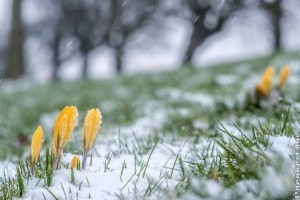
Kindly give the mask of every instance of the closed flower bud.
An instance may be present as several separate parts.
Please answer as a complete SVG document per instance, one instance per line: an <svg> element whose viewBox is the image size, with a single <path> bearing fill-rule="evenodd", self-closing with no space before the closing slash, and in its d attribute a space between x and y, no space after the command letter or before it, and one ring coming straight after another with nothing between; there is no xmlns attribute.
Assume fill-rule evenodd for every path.
<svg viewBox="0 0 300 200"><path fill-rule="evenodd" d="M272 88L272 84L275 70L274 69L273 67L267 67L264 72L261 82L256 86L256 91L257 91L259 95L266 97L270 94Z"/></svg>
<svg viewBox="0 0 300 200"><path fill-rule="evenodd" d="M86 116L85 118L83 130L83 141L84 151L88 151L92 146L93 145L98 132L100 128L100 126L102 122L102 117L101 113L99 109L92 109L88 111Z"/></svg>
<svg viewBox="0 0 300 200"><path fill-rule="evenodd" d="M279 87L282 88L285 84L290 73L290 67L288 66L283 66L280 71L279 83Z"/></svg>
<svg viewBox="0 0 300 200"><path fill-rule="evenodd" d="M77 108L73 106L66 106L60 113L57 118L54 127L53 141L52 148L54 155L55 159L55 164L57 165L60 159L60 156L66 143L68 142L77 123L77 119L78 113Z"/></svg>
<svg viewBox="0 0 300 200"><path fill-rule="evenodd" d="M92 109L88 111L85 118L83 130L83 139L82 137L84 152L82 164L82 168L85 169L87 155L89 151L93 145L96 138L98 132L102 123L102 117L101 113L99 109Z"/></svg>
<svg viewBox="0 0 300 200"><path fill-rule="evenodd" d="M76 170L79 166L79 161L78 156L74 156L72 159L71 163L70 164L70 168L75 168Z"/></svg>
<svg viewBox="0 0 300 200"><path fill-rule="evenodd" d="M32 137L31 148L31 157L30 161L32 172L33 172L35 164L37 163L40 153L44 139L43 131L41 126L38 126L34 133Z"/></svg>

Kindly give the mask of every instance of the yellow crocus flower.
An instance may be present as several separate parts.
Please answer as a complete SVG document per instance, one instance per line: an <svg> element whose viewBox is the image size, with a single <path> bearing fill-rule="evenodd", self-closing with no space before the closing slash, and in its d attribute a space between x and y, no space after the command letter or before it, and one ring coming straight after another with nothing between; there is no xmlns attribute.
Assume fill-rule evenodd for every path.
<svg viewBox="0 0 300 200"><path fill-rule="evenodd" d="M87 113L85 118L83 130L83 138L82 138L84 150L83 162L82 163L83 168L84 170L85 166L87 155L89 151L93 145L96 137L101 125L102 121L102 117L101 113L99 109L90 109Z"/></svg>
<svg viewBox="0 0 300 200"><path fill-rule="evenodd" d="M265 96L265 97L269 95L271 91L272 87L272 84L275 71L273 67L267 67L264 72L262 78L261 82L258 85L257 83L256 89L261 96Z"/></svg>
<svg viewBox="0 0 300 200"><path fill-rule="evenodd" d="M288 66L283 66L280 71L279 83L279 87L282 88L285 84L288 77L290 73L290 67Z"/></svg>
<svg viewBox="0 0 300 200"><path fill-rule="evenodd" d="M263 78L263 83L268 90L268 92L270 92L272 85L274 75L275 71L273 67L267 67L264 73Z"/></svg>
<svg viewBox="0 0 300 200"><path fill-rule="evenodd" d="M101 113L99 109L92 109L88 111L85 118L83 132L83 142L84 150L87 151L91 148L95 140L97 134L100 128L100 126L102 122L102 117Z"/></svg>
<svg viewBox="0 0 300 200"><path fill-rule="evenodd" d="M33 171L36 163L37 163L40 153L44 139L44 137L43 130L41 126L38 126L34 133L32 137L31 148L31 157L30 161L31 167L32 173Z"/></svg>
<svg viewBox="0 0 300 200"><path fill-rule="evenodd" d="M60 159L60 156L66 143L68 142L77 123L77 119L78 113L77 108L73 106L66 106L60 113L57 118L54 127L53 142L52 149L54 154L55 160L55 164L57 165Z"/></svg>
<svg viewBox="0 0 300 200"><path fill-rule="evenodd" d="M79 160L78 156L74 156L72 159L71 163L70 164L70 168L76 168L77 169L79 164Z"/></svg>

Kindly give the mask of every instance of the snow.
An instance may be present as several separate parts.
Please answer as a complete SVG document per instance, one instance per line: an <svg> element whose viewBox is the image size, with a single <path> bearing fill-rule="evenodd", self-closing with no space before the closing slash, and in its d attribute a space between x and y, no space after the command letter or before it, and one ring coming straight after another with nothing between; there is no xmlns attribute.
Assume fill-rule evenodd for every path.
<svg viewBox="0 0 300 200"><path fill-rule="evenodd" d="M93 157L92 166L88 165L86 170L75 170L75 183L71 183L71 169L61 169L55 172L52 184L48 189L54 192L55 196L60 199L64 198L64 190L65 190L69 198L87 199L90 195L92 198L109 199L115 199L117 193L128 198L133 198L133 195L141 198L149 185L149 180L156 182L161 180L161 184L160 187L174 190L180 177L176 169L171 180L170 176L172 167L176 156L169 148L166 148L165 144L159 144L155 149L146 168L141 163L145 164L150 155L149 153L143 155L127 154L121 154L117 156L112 156L111 160L106 171L105 170L104 164L107 159L105 155L109 152L103 148L99 151L100 157ZM27 188L27 192L24 199L30 199L34 198L42 199L42 192L47 198L51 198L51 196L44 187L42 181L36 186L38 180L34 178L29 181ZM69 163L73 156L72 154L65 154L62 162L66 165ZM121 174L123 162L126 164L123 174ZM176 153L180 148L178 147L171 146ZM139 157L142 162L137 161L135 156ZM145 176L143 178L144 171L146 169ZM96 145L95 149L99 149ZM141 172L141 176L137 175ZM79 154L80 159L82 158Z"/></svg>
<svg viewBox="0 0 300 200"><path fill-rule="evenodd" d="M194 93L183 91L179 89L173 88L165 88L158 91L157 94L160 97L166 98L168 100L175 101L173 102L180 101L185 101L187 102L199 104L203 106L204 107L212 107L214 104L214 98L210 95L203 93Z"/></svg>
<svg viewBox="0 0 300 200"><path fill-rule="evenodd" d="M293 153L292 149L293 145L296 142L291 139L291 138L284 136L270 136L269 139L270 145L271 143L270 151L276 154L277 155L279 155L288 160Z"/></svg>
<svg viewBox="0 0 300 200"><path fill-rule="evenodd" d="M6 178L10 177L14 177L16 173L16 168L15 164L12 163L7 161L3 161L1 162L0 163L0 183Z"/></svg>
<svg viewBox="0 0 300 200"><path fill-rule="evenodd" d="M116 199L120 196L126 199L142 199L150 186L154 192L150 199L164 198L168 196L176 197L177 184L186 185L188 180L182 180L182 173L176 157L178 154L184 160L190 162L202 162L195 153L198 152L216 157L218 153L224 151L218 145L214 146L210 144L210 140L204 137L200 138L198 143L194 144L191 139L171 136L164 136L160 131L167 121L169 111L157 102L153 100L148 102L141 112L141 117L129 125L107 131L103 135L101 131L91 152L88 162L87 169L74 170L75 182L71 183L71 170L66 168L75 154L82 160L81 154L65 153L62 159L62 166L60 170L55 171L51 186L45 189L44 182L32 177L26 185L26 192L23 199L44 199L43 195L48 199L52 198L50 191L59 199L82 199ZM191 178L191 189L184 195L183 199L199 199L194 195L200 193L207 199L229 199L233 196L243 197L245 199L262 199L270 195L275 198L288 194L290 188L293 183L293 161L292 157L294 140L286 136L269 136L270 146L265 152L268 157L275 160L282 159L281 165L267 167L261 175L262 183L255 180L243 180L226 189L219 181ZM222 123L229 132L238 137L242 136L233 123L237 118L229 117ZM42 115L40 120L41 124L50 129L49 124L53 124L57 112ZM13 177L15 173L15 165L4 161L0 166ZM207 122L196 120L192 123L195 128L204 130L208 128ZM210 156L206 161L207 168L214 160ZM159 142L155 148L154 136L159 137ZM252 134L247 130L242 131L247 135ZM226 134L219 132L226 141ZM250 121L255 121L254 117L249 116ZM0 177L3 178L3 171L0 170ZM77 130L73 135L80 136ZM76 152L81 152L78 144L78 148ZM79 145L81 138L77 139Z"/></svg>
<svg viewBox="0 0 300 200"><path fill-rule="evenodd" d="M193 127L196 129L203 130L207 130L209 126L210 125L206 122L198 120L194 120L196 121L193 121Z"/></svg>
<svg viewBox="0 0 300 200"><path fill-rule="evenodd" d="M237 82L238 80L236 76L237 75L229 74L231 75L225 74L220 74L216 76L216 83L222 86L223 86L231 85Z"/></svg>

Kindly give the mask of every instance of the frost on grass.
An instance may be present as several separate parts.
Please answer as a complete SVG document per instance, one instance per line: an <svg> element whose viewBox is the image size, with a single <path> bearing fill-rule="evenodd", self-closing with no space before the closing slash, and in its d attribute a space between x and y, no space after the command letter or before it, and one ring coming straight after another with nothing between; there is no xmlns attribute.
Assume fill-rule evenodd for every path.
<svg viewBox="0 0 300 200"><path fill-rule="evenodd" d="M71 142L66 147L72 150L65 151L61 161L61 168L54 172L50 186L46 186L45 181L32 177L25 184L25 190L24 199L90 199L218 199L290 199L293 191L294 177L293 136L300 131L299 117L300 103L291 101L261 109L253 107L246 109L244 105L247 100L247 93L253 90L261 75L261 71L253 73L249 70L252 66L248 65L235 72L246 78L235 75L221 75L206 77L199 72L199 80L206 78L205 84L212 83L211 89L217 86L220 92L204 92L199 84L199 92L192 88L188 91L176 86L158 87L154 92L156 99L152 99L144 94L142 101L134 94L136 118L123 124L106 124L104 119L104 131L98 135L97 140L88 157L86 169L72 170L67 167L75 154L82 160L82 153L78 146L81 142L80 130L75 131ZM105 100L99 103L106 113L118 115L118 101ZM50 132L57 112L43 114L40 121L45 128L45 132ZM126 99L132 95L130 89L121 88L113 91L120 97ZM299 85L299 81L294 78L298 75L293 73L287 83ZM10 171L12 178L15 174L15 165L10 165L6 171ZM230 88L234 91L234 95L229 95L222 90ZM295 63L290 65L292 70L296 69ZM297 93L293 93L291 97L297 97ZM290 116L286 111L290 108ZM51 138L45 135L46 140ZM283 119L288 119L286 124ZM193 78L198 79L195 74ZM291 96L287 95L286 100ZM220 105L220 109L215 108Z"/></svg>
<svg viewBox="0 0 300 200"><path fill-rule="evenodd" d="M64 199L66 194L68 198L73 198L86 199L90 197L93 199L113 199L117 196L122 196L125 198L141 198L147 195L147 191L149 187L153 187L149 194L158 191L162 193L161 188L168 190L174 190L179 181L179 174L177 170L172 170L176 155L179 150L179 146L172 146L163 143L159 144L154 148L154 143L149 144L150 151L140 155L133 153L120 153L117 155L110 154L105 148L97 148L99 156L94 156L89 158L86 170L74 170L74 181L72 184L72 175L70 169L62 169L55 172L53 177L52 184L48 189L44 188L43 183L36 179L31 179L27 188L27 193L24 199L30 199L44 195L49 198L53 195L49 194L49 190L53 192L58 199ZM63 158L62 163L67 166L70 162L73 156L72 154L66 154ZM181 153L186 153L182 148ZM158 188L153 188L156 183ZM151 156L152 147L153 151Z"/></svg>
<svg viewBox="0 0 300 200"><path fill-rule="evenodd" d="M225 151L216 143L212 143L210 138L201 138L196 145L189 139L180 140L180 138L155 136L153 130L158 130L157 134L161 135L161 130L167 117L164 111L160 108L137 120L132 125L122 127L118 130L99 137L99 141L92 151L92 157L88 157L87 170L74 170L73 176L70 169L62 168L54 173L52 185L46 189L43 182L35 178L31 179L26 189L25 199L37 198L43 196L50 198L54 196L59 199L89 199L114 199L118 198L125 199L138 199L151 197L151 199L165 198L170 196L176 197L178 189L187 187L187 193L183 195L183 199L196 199L200 197L210 199L230 199L234 196L245 199L257 199L285 197L291 192L293 180L293 159L291 158L293 141L289 136L269 136L269 147L265 148L265 153L273 164L264 169L260 173L260 180L254 179L237 181L233 186L225 187L220 181L193 176L189 169L189 163L202 162L202 156L206 157L204 169L208 170L217 156ZM224 133L224 129L234 136L240 138L244 135L251 138L251 131L240 129L229 121L223 121L219 131L220 136L228 142L233 138ZM74 154L67 153L62 159L62 166L68 166ZM205 129L206 125L201 124L201 128ZM276 192L272 191L276 187Z"/></svg>

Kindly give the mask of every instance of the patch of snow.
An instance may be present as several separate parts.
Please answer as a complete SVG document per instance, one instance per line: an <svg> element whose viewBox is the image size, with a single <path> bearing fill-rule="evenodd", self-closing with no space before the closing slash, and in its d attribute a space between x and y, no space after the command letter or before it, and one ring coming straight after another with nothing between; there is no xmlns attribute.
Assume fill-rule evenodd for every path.
<svg viewBox="0 0 300 200"><path fill-rule="evenodd" d="M209 125L208 123L203 121L198 120L194 120L196 121L193 121L193 126L195 129L204 130L208 129Z"/></svg>
<svg viewBox="0 0 300 200"><path fill-rule="evenodd" d="M288 160L290 159L290 157L293 153L292 147L295 142L290 137L284 136L270 136L269 138L269 142L271 145L269 150L277 155L279 155Z"/></svg>
<svg viewBox="0 0 300 200"><path fill-rule="evenodd" d="M54 193L56 197L60 199L64 198L64 189L69 199L70 198L88 199L90 195L92 198L108 199L112 199L116 198L116 194L122 195L131 199L134 196L141 198L150 183L160 182L160 187L174 190L180 179L179 173L177 169L174 169L172 179L170 176L172 172L172 166L175 161L176 155L162 144L159 144L155 149L146 167L145 166L146 162L150 156L150 152L141 156L137 159L144 161L140 163L136 159L135 154L123 154L116 157L112 157L111 162L107 165L107 169L105 169L104 164L107 160L106 156L93 157L92 165L88 165L86 170L74 170L75 183L71 183L71 169L62 169L55 172L52 184L48 189ZM42 197L42 192L48 198L52 197L44 187L42 181L36 186L38 179L34 178L29 181L27 188L27 192L24 199L31 199L35 197ZM62 162L66 165L70 162L73 156L72 154L66 154L63 158ZM180 150L183 155L186 154L188 149L186 148ZM178 152L180 147L171 146L174 151ZM108 153L107 151L99 153L100 155L104 155ZM122 167L124 168L122 173Z"/></svg>
<svg viewBox="0 0 300 200"><path fill-rule="evenodd" d="M16 173L16 165L10 162L6 161L2 162L0 162L0 185L2 181L6 178L6 179L10 177L11 179L11 177L15 177Z"/></svg>
<svg viewBox="0 0 300 200"><path fill-rule="evenodd" d="M30 78L32 77L23 76L25 77L20 78L16 80L0 79L0 89L3 91L8 93L17 91L21 91L31 89L35 87L36 86L38 86L46 84L46 82L40 81L41 82L37 82L34 80Z"/></svg>
<svg viewBox="0 0 300 200"><path fill-rule="evenodd" d="M261 124L267 123L267 119L265 117L249 116L243 116L238 119L240 123L244 125L249 124L252 126L254 126L258 127L260 123Z"/></svg>
<svg viewBox="0 0 300 200"><path fill-rule="evenodd" d="M232 85L233 84L237 82L238 81L238 77L237 79L236 75L230 74L219 74L221 75L217 75L215 79L216 83L222 86Z"/></svg>
<svg viewBox="0 0 300 200"><path fill-rule="evenodd" d="M265 191L267 195L273 199L278 198L283 198L294 192L290 188L294 188L295 180L294 167L293 167L295 163L290 159L288 160L284 160L282 164L283 166L278 172L275 167L267 167L267 168L262 177L262 184L265 188Z"/></svg>
<svg viewBox="0 0 300 200"><path fill-rule="evenodd" d="M188 117L190 115L190 111L188 109L184 108L179 108L177 111L179 114L180 115L183 117Z"/></svg>
<svg viewBox="0 0 300 200"><path fill-rule="evenodd" d="M214 98L210 95L203 93L198 92L196 93L187 92L179 89L173 88L166 88L159 90L157 93L158 96L161 97L168 99L172 101L178 102L179 101L185 101L187 102L199 104L205 107L210 107L214 106L215 100L214 102Z"/></svg>

